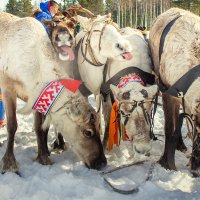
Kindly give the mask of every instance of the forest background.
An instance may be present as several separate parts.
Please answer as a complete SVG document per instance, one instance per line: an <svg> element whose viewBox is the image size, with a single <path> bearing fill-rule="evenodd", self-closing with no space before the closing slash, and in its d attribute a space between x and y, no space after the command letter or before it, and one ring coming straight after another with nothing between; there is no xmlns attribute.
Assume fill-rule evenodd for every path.
<svg viewBox="0 0 200 200"><path fill-rule="evenodd" d="M72 5L79 4L88 9L92 11L93 13L98 14L112 13L112 16L115 22L117 22L121 27L125 27L129 26L135 28L139 26L145 26L149 29L155 18L162 13L171 7L177 7L189 10L195 14L200 15L200 0L78 0L80 1L74 0L58 0L61 9L65 9ZM30 16L34 10L38 8L39 0L9 0L6 6L5 11L21 17Z"/></svg>

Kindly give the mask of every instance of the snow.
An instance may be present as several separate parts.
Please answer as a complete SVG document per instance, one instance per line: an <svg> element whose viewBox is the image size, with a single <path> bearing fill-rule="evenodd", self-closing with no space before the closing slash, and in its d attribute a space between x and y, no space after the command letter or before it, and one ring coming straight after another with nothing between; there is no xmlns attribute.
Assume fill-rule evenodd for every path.
<svg viewBox="0 0 200 200"><path fill-rule="evenodd" d="M178 152L176 154L176 165L180 171L169 171L156 164L153 170L152 179L144 183L143 182L152 162L157 161L162 153L164 147L164 143L160 141L153 142L153 147L150 157L136 158L139 159L147 159L148 161L141 165L137 165L114 172L105 176L115 184L124 189L131 189L128 187L141 183L138 193L126 195L120 194L115 192L104 182L103 178L99 173L99 171L87 169L83 164L70 149L59 154L52 152L50 157L54 164L50 166L43 166L34 161L37 151L36 137L33 130L33 119L32 115L28 116L18 115L18 128L15 140L15 154L16 158L19 163L21 177L13 173L0 174L0 200L80 200L103 200L111 199L120 200L124 199L145 200L170 200L178 199L185 200L187 199L196 200L200 199L200 178L193 178L189 171L187 166L188 156L191 151L191 141L186 137L185 142L190 150L185 154ZM108 170L123 164L132 163L134 160L131 149L130 142L122 142L119 148L115 147L111 152L106 152L106 156L108 160L108 167L104 170ZM163 132L163 114L160 106L155 117L155 133L160 135L159 139L164 141ZM6 137L7 139L6 127L0 130L0 142L2 145L0 148L0 159L3 155L6 148ZM55 137L52 128L49 135L49 145L53 142ZM18 100L18 106L20 107L24 104ZM90 99L94 106L94 101L91 97ZM182 131L186 134L185 126Z"/></svg>

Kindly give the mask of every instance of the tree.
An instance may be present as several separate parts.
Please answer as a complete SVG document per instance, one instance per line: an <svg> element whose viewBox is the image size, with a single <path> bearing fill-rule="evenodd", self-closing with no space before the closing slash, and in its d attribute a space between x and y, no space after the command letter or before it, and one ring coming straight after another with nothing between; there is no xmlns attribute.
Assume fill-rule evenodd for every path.
<svg viewBox="0 0 200 200"><path fill-rule="evenodd" d="M9 0L6 6L6 11L10 13L18 16L21 17L31 16L31 15L33 12L33 7L31 3L31 0Z"/></svg>
<svg viewBox="0 0 200 200"><path fill-rule="evenodd" d="M22 17L31 16L31 15L33 12L33 7L31 3L31 0L20 0L18 3L19 7L19 11L18 16Z"/></svg>
<svg viewBox="0 0 200 200"><path fill-rule="evenodd" d="M95 14L102 14L106 13L104 11L104 5L103 0L94 0L96 1L92 0L79 0L80 5L86 8L87 9L88 9Z"/></svg>
<svg viewBox="0 0 200 200"><path fill-rule="evenodd" d="M120 27L130 26L132 27L143 26L150 27L154 19L160 14L169 8L171 4L171 0L105 0L105 4L106 8L105 7L106 12L112 12L114 21L118 23Z"/></svg>
<svg viewBox="0 0 200 200"><path fill-rule="evenodd" d="M191 10L189 11L196 13L194 14L200 15L200 0L173 0L172 2L172 6L177 7L184 8L182 9Z"/></svg>
<svg viewBox="0 0 200 200"><path fill-rule="evenodd" d="M9 0L6 6L6 12L16 15L17 15L18 11L18 7L17 2L16 0Z"/></svg>
<svg viewBox="0 0 200 200"><path fill-rule="evenodd" d="M63 0L63 9L65 9L73 5L76 5L80 3L76 0Z"/></svg>

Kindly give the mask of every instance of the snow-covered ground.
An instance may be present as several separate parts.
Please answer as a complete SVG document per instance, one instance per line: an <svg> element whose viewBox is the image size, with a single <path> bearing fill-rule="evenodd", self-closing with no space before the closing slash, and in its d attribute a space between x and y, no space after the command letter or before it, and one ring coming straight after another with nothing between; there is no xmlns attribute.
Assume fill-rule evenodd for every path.
<svg viewBox="0 0 200 200"><path fill-rule="evenodd" d="M147 200L166 200L183 199L200 200L200 178L193 178L188 170L187 165L188 159L184 153L176 152L176 164L180 171L172 171L166 170L157 164L154 169L152 179L141 185L138 193L128 195L124 195L114 192L104 181L98 171L87 169L83 164L70 149L60 154L52 153L50 157L54 164L50 166L43 166L34 161L36 154L37 147L35 135L33 131L33 115L27 116L18 115L18 128L15 140L15 154L16 158L20 164L20 171L21 177L12 173L0 174L0 200L65 200L69 199L95 200L120 200L124 199ZM149 162L139 166L134 166L115 172L109 176L117 183L129 186L133 184L142 182L150 166ZM116 147L110 152L106 152L106 156L108 160L107 170L117 166L133 162L133 157L131 153L131 145L127 142L122 142L120 148ZM150 159L152 162L158 160L164 148L164 143L159 141L154 141ZM155 117L155 133L163 135L163 114L160 107ZM0 142L3 144L0 148L0 159L3 155L6 148L6 136L7 138L6 127L0 130ZM49 145L55 138L52 129L49 135ZM191 142L186 138L185 141L191 151ZM18 107L22 106L22 102L18 101ZM159 136L159 139L164 140L163 136Z"/></svg>

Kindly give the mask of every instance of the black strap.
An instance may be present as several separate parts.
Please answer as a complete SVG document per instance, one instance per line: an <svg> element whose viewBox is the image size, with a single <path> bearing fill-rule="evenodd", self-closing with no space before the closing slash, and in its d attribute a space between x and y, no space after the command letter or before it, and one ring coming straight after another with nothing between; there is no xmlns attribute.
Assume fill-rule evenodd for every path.
<svg viewBox="0 0 200 200"><path fill-rule="evenodd" d="M176 20L182 15L178 16L170 22L168 23L166 27L165 27L163 31L160 39L159 54L159 60L161 60L161 55L162 55L165 42L165 39L171 28L176 21Z"/></svg>
<svg viewBox="0 0 200 200"><path fill-rule="evenodd" d="M107 61L104 67L103 74L103 84L107 83L106 82L106 78L108 70L108 65L109 65L108 61Z"/></svg>
<svg viewBox="0 0 200 200"><path fill-rule="evenodd" d="M154 119L157 109L158 104L158 100L159 92L157 92L157 95L156 93L154 104L153 109L151 113L150 122L150 135L151 139L152 139L155 141L159 139L155 136L153 129L154 129Z"/></svg>
<svg viewBox="0 0 200 200"><path fill-rule="evenodd" d="M79 70L77 60L79 59L74 59L73 68L73 78L77 80L81 80L82 82L81 76ZM90 90L85 86L84 82L83 81L79 88L79 91L86 97L87 97L92 94ZM78 58L78 53L81 43L81 39L76 46L75 49L75 58Z"/></svg>
<svg viewBox="0 0 200 200"><path fill-rule="evenodd" d="M100 88L100 93L102 94L104 102L106 102L106 99L109 94L110 94L110 95L112 106L115 101L114 98L114 94L113 96L112 91L109 91L109 93L105 92L103 92L102 88ZM106 80L108 69L108 64L109 66L108 62L109 61L107 61L104 67L103 74L103 81L101 85L101 87L105 87L103 86L106 84Z"/></svg>
<svg viewBox="0 0 200 200"><path fill-rule="evenodd" d="M198 65L194 67L185 74L173 85L169 88L166 87L159 76L159 88L161 92L164 92L176 97L179 97L179 92L183 92L183 95L186 95L185 94L191 85L194 81L196 79L199 77L200 77L200 65ZM178 19L182 16L180 15L179 15L170 22L167 25L164 29L162 33L160 41L159 54L159 60L161 60L161 55L162 55L166 37L169 32L176 21Z"/></svg>
<svg viewBox="0 0 200 200"><path fill-rule="evenodd" d="M171 29L171 28L176 21L180 16L177 16L177 17L172 20L172 21L167 24L163 31L160 39L159 54L159 61L161 60L161 56L163 52L165 41L167 35ZM168 88L166 86L162 81L160 77L160 76L159 74L159 78L158 85L159 89L161 92L165 92Z"/></svg>
<svg viewBox="0 0 200 200"><path fill-rule="evenodd" d="M174 84L167 90L164 92L175 97L179 97L179 92L183 92L183 95L185 95L187 91L194 81L199 77L200 77L200 65L198 65L194 67L185 74Z"/></svg>

